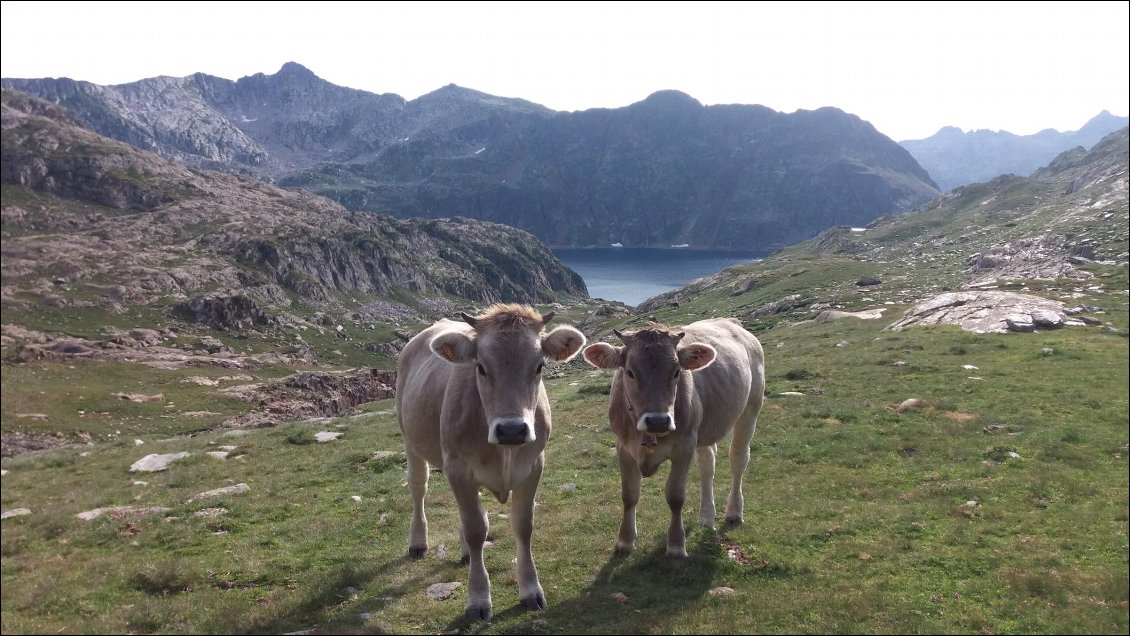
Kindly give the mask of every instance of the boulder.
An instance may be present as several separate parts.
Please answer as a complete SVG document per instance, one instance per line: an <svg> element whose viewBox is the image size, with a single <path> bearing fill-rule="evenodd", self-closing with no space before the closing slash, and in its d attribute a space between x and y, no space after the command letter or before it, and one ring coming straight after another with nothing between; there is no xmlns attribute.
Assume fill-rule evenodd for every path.
<svg viewBox="0 0 1130 636"><path fill-rule="evenodd" d="M1038 328L1047 329L1071 324L1064 313L1063 303L1029 294L999 291L965 291L944 293L922 301L907 310L901 319L890 325L889 329L896 331L919 325L948 324L959 325L963 330L980 333L1028 332Z"/></svg>

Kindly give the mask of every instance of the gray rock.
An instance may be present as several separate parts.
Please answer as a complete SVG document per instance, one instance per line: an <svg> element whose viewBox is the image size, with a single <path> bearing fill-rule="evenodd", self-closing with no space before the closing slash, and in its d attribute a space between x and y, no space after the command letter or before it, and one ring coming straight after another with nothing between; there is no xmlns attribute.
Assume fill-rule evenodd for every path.
<svg viewBox="0 0 1130 636"><path fill-rule="evenodd" d="M333 441L340 437L345 433L339 432L334 432L322 431L315 433L316 441L321 443Z"/></svg>
<svg viewBox="0 0 1130 636"><path fill-rule="evenodd" d="M764 317L778 314L811 304L812 299L803 299L799 294L792 294L784 297L755 309L750 315L750 317Z"/></svg>
<svg viewBox="0 0 1130 636"><path fill-rule="evenodd" d="M1062 312L1051 311L1044 309L1037 309L1030 313L1031 321L1039 328L1058 328L1064 326L1066 319Z"/></svg>
<svg viewBox="0 0 1130 636"><path fill-rule="evenodd" d="M22 516L30 515L32 510L25 508L14 508L0 513L0 520L3 520L15 517Z"/></svg>
<svg viewBox="0 0 1130 636"><path fill-rule="evenodd" d="M1031 332L1035 330L1036 326L1032 319L1031 314L1010 314L1005 317L1005 322L1010 331L1021 332Z"/></svg>
<svg viewBox="0 0 1130 636"><path fill-rule="evenodd" d="M169 508L154 506L147 507L127 506L116 506L102 507L79 513L75 515L78 519L85 521L90 521L95 519L104 515L108 515L114 518L125 516L136 516L169 512Z"/></svg>
<svg viewBox="0 0 1130 636"><path fill-rule="evenodd" d="M199 493L190 499L190 502L202 499L229 495L242 494L250 491L250 487L245 483L240 483L232 486L224 487Z"/></svg>
<svg viewBox="0 0 1130 636"><path fill-rule="evenodd" d="M908 398L899 404L895 409L898 412L922 408L924 404L920 399L914 398Z"/></svg>
<svg viewBox="0 0 1130 636"><path fill-rule="evenodd" d="M426 591L427 596L432 600L441 601L451 597L458 588L462 586L460 582L445 582L430 585Z"/></svg>
<svg viewBox="0 0 1130 636"><path fill-rule="evenodd" d="M184 451L168 454L150 454L135 462L130 467L129 472L153 472L166 470L171 463L189 456L190 454Z"/></svg>
<svg viewBox="0 0 1130 636"><path fill-rule="evenodd" d="M862 320L872 320L881 318L885 308L878 308L857 312L848 312L836 310L825 310L819 313L813 320L816 322L826 322L848 318L852 318Z"/></svg>
<svg viewBox="0 0 1130 636"><path fill-rule="evenodd" d="M189 322L196 323L219 329L245 329L256 325L265 326L277 323L277 320L265 313L253 299L243 295L229 295L216 294L204 297L197 297L177 304L170 308L170 313L175 317Z"/></svg>

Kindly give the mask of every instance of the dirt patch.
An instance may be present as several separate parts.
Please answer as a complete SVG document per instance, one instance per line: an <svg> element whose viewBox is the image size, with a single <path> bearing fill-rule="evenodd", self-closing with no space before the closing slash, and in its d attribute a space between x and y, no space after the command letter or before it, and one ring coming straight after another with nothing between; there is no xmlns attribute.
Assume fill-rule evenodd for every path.
<svg viewBox="0 0 1130 636"><path fill-rule="evenodd" d="M0 457L10 457L24 453L55 448L69 444L75 441L59 433L50 434L38 433L25 433L13 432L0 435Z"/></svg>
<svg viewBox="0 0 1130 636"><path fill-rule="evenodd" d="M224 427L243 428L272 426L288 420L316 417L333 417L343 414L364 403L390 398L395 395L396 372L371 369L356 369L340 373L318 372L306 372L293 375L281 380L254 385L243 385L221 390L227 395L256 404L254 411L226 421Z"/></svg>
<svg viewBox="0 0 1130 636"><path fill-rule="evenodd" d="M972 421L978 418L978 415L973 413L961 411L948 411L943 413L943 416L951 420L962 422Z"/></svg>

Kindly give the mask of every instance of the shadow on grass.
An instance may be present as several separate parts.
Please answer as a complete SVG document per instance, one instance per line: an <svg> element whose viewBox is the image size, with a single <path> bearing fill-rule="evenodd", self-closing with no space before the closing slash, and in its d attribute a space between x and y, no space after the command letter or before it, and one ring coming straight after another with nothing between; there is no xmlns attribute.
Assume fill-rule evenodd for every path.
<svg viewBox="0 0 1130 636"><path fill-rule="evenodd" d="M332 609L350 598L349 588L363 589L376 578L392 570L412 564L415 569L411 578L400 585L382 590L379 597L367 598L365 602L357 606L357 616L362 611L376 614L386 606L411 593L419 593L426 581L433 581L438 572L451 569L452 563L448 561L430 559L422 561L403 555L391 561L362 567L346 566L334 577L330 577L312 586L314 590L304 602L297 604L289 611L269 621L253 622L232 630L232 633L284 633L295 630L308 630L312 633L372 633L364 628L340 623L340 619L331 618Z"/></svg>
<svg viewBox="0 0 1130 636"><path fill-rule="evenodd" d="M576 597L555 602L549 597L549 606L541 612L529 612L519 605L496 609L494 625L525 615L529 618L504 629L498 633L532 633L547 629L554 632L611 634L668 631L670 622L686 608L700 603L710 589L724 554L713 532L699 528L688 533L688 559L672 559L665 556L666 546L662 537L650 548L637 544L636 552L628 556L611 555L589 585L582 589ZM473 622L460 617L446 626L445 633L483 633L491 628L491 622ZM627 596L626 604L615 599L617 593ZM545 619L544 628L532 622L536 619Z"/></svg>

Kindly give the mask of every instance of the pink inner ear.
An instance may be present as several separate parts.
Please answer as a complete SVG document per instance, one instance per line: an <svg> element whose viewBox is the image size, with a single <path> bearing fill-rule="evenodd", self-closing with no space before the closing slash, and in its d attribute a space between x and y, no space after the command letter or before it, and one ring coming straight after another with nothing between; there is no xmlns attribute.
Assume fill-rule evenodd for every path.
<svg viewBox="0 0 1130 636"><path fill-rule="evenodd" d="M442 351L445 358L449 361L453 361L455 357L455 350L453 345L449 343L444 343L442 346Z"/></svg>
<svg viewBox="0 0 1130 636"><path fill-rule="evenodd" d="M693 345L681 351L681 366L685 369L693 371L704 367L711 363L714 358L713 352L709 349L697 345Z"/></svg>
<svg viewBox="0 0 1130 636"><path fill-rule="evenodd" d="M608 369L610 366L610 354L607 349L600 347L591 347L584 350L583 357L594 366L603 369Z"/></svg>

